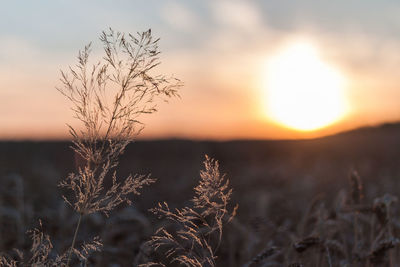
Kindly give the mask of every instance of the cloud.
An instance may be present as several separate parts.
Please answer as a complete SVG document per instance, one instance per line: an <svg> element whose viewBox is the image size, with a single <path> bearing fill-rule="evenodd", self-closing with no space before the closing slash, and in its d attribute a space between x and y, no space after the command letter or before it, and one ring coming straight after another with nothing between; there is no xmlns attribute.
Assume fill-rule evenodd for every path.
<svg viewBox="0 0 400 267"><path fill-rule="evenodd" d="M230 28L237 30L248 32L255 32L262 27L262 18L260 13L255 5L248 1L240 0L222 0L218 1L212 1L211 8L212 14L216 22L221 25Z"/></svg>
<svg viewBox="0 0 400 267"><path fill-rule="evenodd" d="M187 32L193 31L195 28L199 27L199 20L196 13L192 12L189 8L180 3L176 2L167 2L161 11L161 15L164 21L171 27L176 30Z"/></svg>
<svg viewBox="0 0 400 267"><path fill-rule="evenodd" d="M16 61L21 62L24 60L29 62L32 58L36 58L40 54L38 50L31 44L27 41L17 37L9 36L2 36L0 39L0 59L2 65L8 64L8 65Z"/></svg>

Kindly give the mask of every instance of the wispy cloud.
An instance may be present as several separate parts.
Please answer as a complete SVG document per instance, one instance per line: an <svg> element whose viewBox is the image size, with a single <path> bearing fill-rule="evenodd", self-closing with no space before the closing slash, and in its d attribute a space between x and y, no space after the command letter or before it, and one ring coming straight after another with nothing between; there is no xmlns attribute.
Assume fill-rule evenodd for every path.
<svg viewBox="0 0 400 267"><path fill-rule="evenodd" d="M11 64L22 63L23 61L31 63L32 59L37 59L40 54L37 48L26 40L25 40L20 37L10 36L0 36L0 65L7 65L7 68L9 68Z"/></svg>
<svg viewBox="0 0 400 267"><path fill-rule="evenodd" d="M161 11L162 18L172 29L186 32L195 31L200 25L200 20L195 12L194 12L187 6L183 2L179 2L172 1L174 2L165 2L165 3Z"/></svg>
<svg viewBox="0 0 400 267"><path fill-rule="evenodd" d="M210 2L212 13L214 19L218 24L237 31L242 31L254 33L262 27L262 17L256 5L252 1L236 0L222 0L218 1L212 1Z"/></svg>

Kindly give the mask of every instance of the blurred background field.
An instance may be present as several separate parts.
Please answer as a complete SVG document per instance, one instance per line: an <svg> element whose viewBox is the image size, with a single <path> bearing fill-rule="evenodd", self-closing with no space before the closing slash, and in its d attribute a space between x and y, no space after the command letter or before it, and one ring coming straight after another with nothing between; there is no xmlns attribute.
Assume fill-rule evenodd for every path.
<svg viewBox="0 0 400 267"><path fill-rule="evenodd" d="M348 193L349 184L348 177L351 170L356 170L363 181L365 202L388 193L396 196L400 189L400 124L387 124L377 127L369 127L322 138L306 140L258 141L228 141L224 142L179 140L142 140L130 144L121 159L117 174L123 178L130 173L145 174L151 173L158 180L155 184L145 188L141 196L135 198L132 207L123 206L113 212L107 221L101 214L94 214L86 217L81 240L99 233L105 244L104 254L95 254L92 261L100 265L128 266L143 257L144 251L142 245L163 221L159 221L147 210L166 200L172 208L184 206L193 194L193 188L197 183L205 153L218 160L222 170L230 180L234 191L232 202L240 204L237 217L225 230L223 243L218 254L220 263L229 264L220 266L240 266L248 261L267 246L280 244L279 232L294 232L310 205L316 198L321 199L329 206L333 205L339 195ZM0 219L1 224L0 251L9 251L15 247L29 247L29 239L25 234L26 230L38 226L38 220L42 219L44 231L51 234L55 247L62 250L70 246L70 237L77 219L71 208L67 207L61 198L62 192L57 186L58 182L79 166L80 161L69 147L71 142L4 142L0 143Z"/></svg>

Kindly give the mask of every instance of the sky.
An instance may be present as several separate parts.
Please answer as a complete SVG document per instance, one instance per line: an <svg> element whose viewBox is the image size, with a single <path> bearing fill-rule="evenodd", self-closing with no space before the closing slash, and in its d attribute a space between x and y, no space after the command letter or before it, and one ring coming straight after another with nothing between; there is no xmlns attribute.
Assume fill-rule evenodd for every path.
<svg viewBox="0 0 400 267"><path fill-rule="evenodd" d="M176 1L115 1L93 0L84 1L62 0L35 1L3 1L0 16L0 139L58 139L69 138L66 124L74 121L69 102L54 88L60 85L60 72L75 64L78 51L93 40L95 57L101 57L102 52L98 40L101 31L110 28L127 33L137 33L151 28L154 36L160 37L161 63L158 69L160 73L177 76L185 83L180 92L181 98L159 103L159 112L142 118L146 126L141 138L179 138L224 140L235 139L288 139L317 137L364 126L400 120L400 15L400 1L344 0L263 1L233 0L196 1L192 0ZM297 43L299 39L312 44L318 52L319 59L339 72L344 77L345 83L342 88L347 108L345 114L329 125L313 131L302 131L291 128L274 119L268 111L268 85L265 81L268 62L286 46Z"/></svg>

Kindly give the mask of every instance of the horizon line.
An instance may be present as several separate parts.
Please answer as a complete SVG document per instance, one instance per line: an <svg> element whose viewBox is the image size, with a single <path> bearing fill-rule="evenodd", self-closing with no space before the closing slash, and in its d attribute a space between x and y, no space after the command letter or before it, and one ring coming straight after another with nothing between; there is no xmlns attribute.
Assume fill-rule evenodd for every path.
<svg viewBox="0 0 400 267"><path fill-rule="evenodd" d="M215 138L199 137L177 136L157 136L149 137L143 136L132 139L132 143L137 141L141 142L158 141L182 141L205 142L223 142L258 141L289 141L312 140L316 140L339 135L358 131L362 130L373 129L377 129L389 126L400 126L400 120L391 121L374 124L370 124L341 131L338 131L334 133L319 136L315 137L279 138L248 138L244 137L234 138ZM0 137L0 142L4 143L7 142L22 142L20 143L27 142L71 142L73 138L59 137L36 137L31 138L19 137L15 138L3 137L5 138Z"/></svg>

